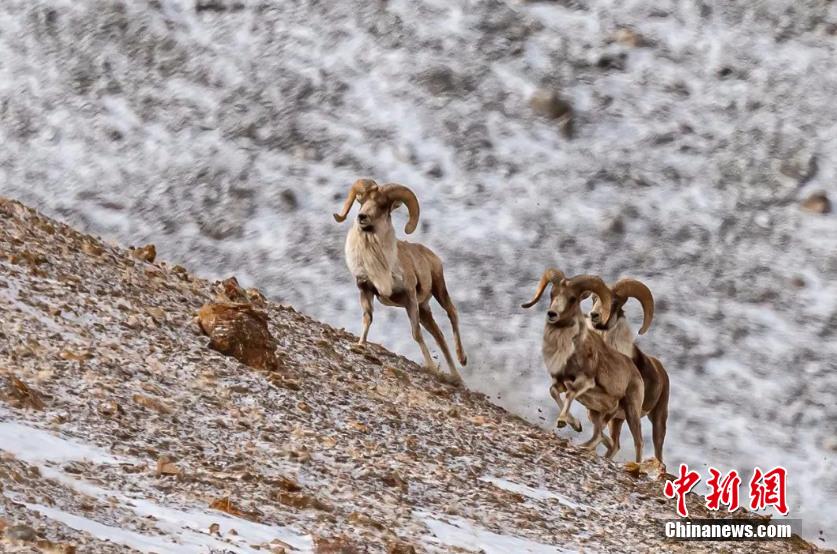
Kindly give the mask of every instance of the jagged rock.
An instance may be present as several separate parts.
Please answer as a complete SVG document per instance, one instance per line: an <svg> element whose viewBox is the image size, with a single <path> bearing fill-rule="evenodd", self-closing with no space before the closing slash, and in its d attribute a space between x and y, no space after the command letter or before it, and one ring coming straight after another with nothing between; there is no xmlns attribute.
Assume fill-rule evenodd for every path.
<svg viewBox="0 0 837 554"><path fill-rule="evenodd" d="M814 192L801 202L801 207L805 210L813 213L822 214L826 214L831 213L832 209L831 201L825 192L819 191L821 192Z"/></svg>
<svg viewBox="0 0 837 554"><path fill-rule="evenodd" d="M4 536L8 541L23 543L33 542L38 540L38 535L34 529L27 525L14 525L5 529Z"/></svg>
<svg viewBox="0 0 837 554"><path fill-rule="evenodd" d="M299 202L296 196L296 193L291 189L284 189L280 194L281 205L288 211L296 211L299 206Z"/></svg>
<svg viewBox="0 0 837 554"><path fill-rule="evenodd" d="M191 278L187 270L183 267L179 265L176 265L171 268L172 272L179 277L182 281L190 281Z"/></svg>
<svg viewBox="0 0 837 554"><path fill-rule="evenodd" d="M553 119L559 118L572 114L572 105L557 92L543 89L537 89L530 99L530 105L534 111L540 115Z"/></svg>
<svg viewBox="0 0 837 554"><path fill-rule="evenodd" d="M148 263L153 263L156 258L156 248L154 244L149 244L144 246L132 249L131 254L133 257Z"/></svg>
<svg viewBox="0 0 837 554"><path fill-rule="evenodd" d="M275 353L275 344L267 325L267 315L249 304L237 303L208 303L201 308L198 315L199 324L204 333L210 337L210 347L226 355L233 356L244 364L257 369L274 370L278 368L278 362Z"/></svg>
<svg viewBox="0 0 837 554"><path fill-rule="evenodd" d="M216 301L223 303L250 303L258 307L263 307L268 300L258 288L243 289L235 276L216 283L214 290L216 293Z"/></svg>
<svg viewBox="0 0 837 554"><path fill-rule="evenodd" d="M134 394L132 398L135 403L143 407L161 414L169 414L172 412L172 408L162 401L156 398L140 394Z"/></svg>
<svg viewBox="0 0 837 554"><path fill-rule="evenodd" d="M538 89L532 96L529 102L532 109L535 113L548 118L557 120L562 133L565 137L570 138L573 134L573 108L569 101L563 98L558 92L544 89Z"/></svg>
<svg viewBox="0 0 837 554"><path fill-rule="evenodd" d="M627 54L624 52L620 52L616 53L606 53L601 55L596 62L596 67L605 70L616 70L621 71L625 69L627 58Z"/></svg>
<svg viewBox="0 0 837 554"><path fill-rule="evenodd" d="M158 459L156 471L156 476L170 476L179 475L181 472L177 466L168 456L163 456Z"/></svg>
<svg viewBox="0 0 837 554"><path fill-rule="evenodd" d="M233 276L219 282L215 288L217 296L217 300L220 302L233 303L249 303L250 301L246 291L239 285L237 278Z"/></svg>
<svg viewBox="0 0 837 554"><path fill-rule="evenodd" d="M313 496L300 492L276 492L274 499L284 505L293 507L299 509L312 509L329 512L333 511L334 507L327 503Z"/></svg>
<svg viewBox="0 0 837 554"><path fill-rule="evenodd" d="M367 550L362 549L345 536L340 536L329 538L317 537L315 541L315 554L361 554Z"/></svg>
<svg viewBox="0 0 837 554"><path fill-rule="evenodd" d="M416 554L417 550L413 545L399 540L394 540L388 544L387 549L387 554Z"/></svg>
<svg viewBox="0 0 837 554"><path fill-rule="evenodd" d="M633 29L624 27L618 29L612 34L611 39L612 41L624 46L632 48L648 47L652 45L653 43L643 35Z"/></svg>
<svg viewBox="0 0 837 554"><path fill-rule="evenodd" d="M88 240L82 242L82 250L87 254L95 256L99 256L104 253L104 249L99 245L92 241L86 241Z"/></svg>
<svg viewBox="0 0 837 554"><path fill-rule="evenodd" d="M124 411L120 404L114 400L108 400L110 401L105 401L99 404L98 411L101 415L109 417L114 417L124 415Z"/></svg>
<svg viewBox="0 0 837 554"><path fill-rule="evenodd" d="M255 511L248 511L241 508L232 501L227 495L226 497L218 498L210 504L210 508L224 512L234 516L253 521L260 521L259 513Z"/></svg>
<svg viewBox="0 0 837 554"><path fill-rule="evenodd" d="M297 492L301 490L301 486L294 480L290 478L284 476L280 476L276 481L276 485L282 489L289 492Z"/></svg>
<svg viewBox="0 0 837 554"><path fill-rule="evenodd" d="M779 170L782 174L797 181L797 186L802 186L806 184L818 174L818 156L809 152L800 151L782 161L780 165Z"/></svg>
<svg viewBox="0 0 837 554"><path fill-rule="evenodd" d="M624 219L620 216L616 216L607 224L606 231L609 234L619 236L624 235L625 231L625 224Z"/></svg>
<svg viewBox="0 0 837 554"><path fill-rule="evenodd" d="M245 290L248 300L255 306L259 307L263 307L267 304L267 299L265 295L258 289L254 288L250 288Z"/></svg>
<svg viewBox="0 0 837 554"><path fill-rule="evenodd" d="M11 405L18 408L28 408L36 410L43 410L45 406L40 393L30 387L16 376L12 375L7 378L7 385L2 397L7 402Z"/></svg>
<svg viewBox="0 0 837 554"><path fill-rule="evenodd" d="M467 80L458 74L452 69L446 65L426 70L420 73L417 78L420 83L432 94L437 96L450 95L463 95L470 91L472 88Z"/></svg>
<svg viewBox="0 0 837 554"><path fill-rule="evenodd" d="M403 492L407 492L408 488L408 484L406 480L400 475L396 472L388 472L388 473L381 475L381 480L386 486L400 489Z"/></svg>
<svg viewBox="0 0 837 554"><path fill-rule="evenodd" d="M74 544L57 543L44 539L35 541L35 543L38 549L45 554L76 554L77 550Z"/></svg>

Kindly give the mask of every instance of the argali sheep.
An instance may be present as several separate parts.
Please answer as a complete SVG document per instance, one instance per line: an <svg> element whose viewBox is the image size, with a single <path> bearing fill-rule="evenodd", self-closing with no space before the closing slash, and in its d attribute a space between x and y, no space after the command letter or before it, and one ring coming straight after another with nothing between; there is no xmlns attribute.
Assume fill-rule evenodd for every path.
<svg viewBox="0 0 837 554"><path fill-rule="evenodd" d="M341 212L333 214L336 221L344 222L355 201L360 202L360 210L348 233L345 246L346 263L360 291L360 301L363 311L363 326L359 344L365 344L373 318L373 301L376 296L382 304L405 308L409 317L413 337L421 349L426 367L435 371L437 367L433 360L421 334L420 323L433 336L442 352L454 380L461 383L461 377L455 365L442 332L433 317L429 303L432 295L448 314L454 335L457 356L463 367L468 362L461 343L458 314L446 287L441 259L425 246L397 240L391 217L392 212L403 204L408 208L409 218L404 232L411 235L419 221L420 209L417 197L408 187L397 184L379 185L371 179L359 179L351 186Z"/></svg>
<svg viewBox="0 0 837 554"><path fill-rule="evenodd" d="M633 298L639 301L643 310L643 323L638 334L644 334L648 329L654 316L654 301L652 293L647 286L638 280L626 278L618 281L610 289L612 293L608 317L604 315L603 303L600 297L594 298L594 304L589 314L588 325L611 347L632 358L642 377L644 384L643 416L647 415L652 425L652 435L656 459L663 463L663 448L666 432L670 386L669 377L664 367L658 359L645 354L635 344L635 336L630 327L623 308L628 299ZM610 458L618 452L624 414L618 412L609 423L612 444L606 455Z"/></svg>
<svg viewBox="0 0 837 554"><path fill-rule="evenodd" d="M623 410L634 440L637 463L642 459L642 442L640 416L643 400L643 383L639 371L630 358L606 345L602 337L588 330L580 305L584 293L593 293L602 299L602 317L606 320L610 316L611 292L600 278L587 275L566 278L560 270L549 268L542 275L534 297L521 307L528 308L536 304L548 285L552 285L542 345L544 361L552 379L550 393L562 410L555 423L560 427L569 422L577 432L581 430L580 424L569 412L575 398L588 409L594 426L593 437L581 446L593 450L602 440L611 449L611 440L602 434L603 428L619 410ZM561 392L566 392L565 401L561 401Z"/></svg>

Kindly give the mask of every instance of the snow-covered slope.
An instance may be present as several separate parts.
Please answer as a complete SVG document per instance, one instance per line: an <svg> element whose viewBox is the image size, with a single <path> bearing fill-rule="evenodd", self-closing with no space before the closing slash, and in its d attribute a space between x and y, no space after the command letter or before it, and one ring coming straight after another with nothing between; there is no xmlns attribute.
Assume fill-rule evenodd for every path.
<svg viewBox="0 0 837 554"><path fill-rule="evenodd" d="M836 511L837 387L837 217L802 212L798 201L817 188L837 198L837 116L832 102L837 85L837 5L820 1L713 2L607 1L530 2L413 0L273 3L246 1L63 2L11 0L0 6L0 190L93 232L129 243L156 242L163 255L214 277L231 273L314 316L357 332L361 320L355 290L340 256L345 231L330 218L352 180L362 175L411 185L422 200L423 221L413 239L431 245L446 261L448 283L460 310L470 363L465 380L531 421L553 417L537 346L543 315L518 309L547 264L571 273L596 272L611 280L628 274L646 280L658 299L658 318L642 345L668 365L673 383L667 462L750 471L753 465L788 467L792 513L805 520L809 537L828 536ZM559 91L575 108L573 140L531 109L528 99L537 88ZM399 352L416 355L402 312L380 308L370 336Z"/></svg>

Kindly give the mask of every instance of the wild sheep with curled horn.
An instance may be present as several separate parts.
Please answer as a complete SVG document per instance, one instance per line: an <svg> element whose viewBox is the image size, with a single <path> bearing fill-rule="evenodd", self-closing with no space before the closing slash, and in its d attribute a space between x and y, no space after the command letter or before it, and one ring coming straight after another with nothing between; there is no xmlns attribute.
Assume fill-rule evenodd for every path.
<svg viewBox="0 0 837 554"><path fill-rule="evenodd" d="M634 334L627 319L623 308L628 299L633 298L639 301L643 310L643 323L638 334L644 334L650 326L654 313L654 300L650 289L640 281L624 277L611 286L612 298L608 317L604 316L602 299L596 296L588 320L589 327L602 337L609 346L632 358L642 377L644 384L644 397L641 415L648 417L652 424L652 435L656 459L663 463L663 446L666 433L670 387L669 377L664 367L658 359L647 355L636 346ZM619 411L609 423L612 444L606 455L611 458L618 452L622 425L624 421L624 414Z"/></svg>
<svg viewBox="0 0 837 554"><path fill-rule="evenodd" d="M561 428L568 423L577 431L581 430L580 423L570 413L572 402L576 399L587 408L594 426L593 435L582 447L593 451L602 440L611 449L611 440L603 434L604 427L621 408L624 413L634 440L637 462L641 462L642 442L640 415L644 393L642 379L638 370L630 358L606 345L602 337L588 330L580 305L584 293L590 292L602 299L602 317L606 320L610 316L611 292L600 278L588 275L566 278L560 270L550 268L543 273L534 297L521 307L528 308L536 304L548 285L552 285L542 345L544 361L552 379L550 394L561 409L555 425ZM561 401L561 392L566 392L565 401Z"/></svg>
<svg viewBox="0 0 837 554"><path fill-rule="evenodd" d="M371 179L359 179L351 187L341 212L333 214L336 221L344 222L355 201L360 203L359 213L348 234L345 247L346 261L360 291L360 300L363 311L363 326L359 344L365 344L373 318L373 301L375 296L382 304L405 308L409 317L413 337L421 349L426 367L434 371L438 370L422 337L420 323L434 337L445 358L453 380L461 383L461 376L457 370L443 334L433 317L429 303L431 294L448 314L455 339L456 352L460 363L464 366L468 362L461 343L457 311L446 288L441 260L429 249L423 245L396 240L391 213L403 204L408 207L409 217L404 233L411 234L418 224L420 211L419 203L414 193L405 186L397 184L379 185Z"/></svg>

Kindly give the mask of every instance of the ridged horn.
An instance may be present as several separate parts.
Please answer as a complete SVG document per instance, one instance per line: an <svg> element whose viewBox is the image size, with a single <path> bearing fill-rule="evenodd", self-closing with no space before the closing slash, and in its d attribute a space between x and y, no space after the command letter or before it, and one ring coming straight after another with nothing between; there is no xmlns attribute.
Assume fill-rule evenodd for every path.
<svg viewBox="0 0 837 554"><path fill-rule="evenodd" d="M654 301L653 296L649 288L644 284L636 279L626 278L620 280L612 286L612 292L619 300L623 302L628 298L634 298L638 300L642 306L644 319L639 334L644 334L648 329L653 319L654 311Z"/></svg>
<svg viewBox="0 0 837 554"><path fill-rule="evenodd" d="M354 182L350 189L346 200L340 213L334 213L333 216L337 222L344 222L356 198L360 196L361 197L367 193L373 188L377 186L374 180L368 179L359 179Z"/></svg>
<svg viewBox="0 0 837 554"><path fill-rule="evenodd" d="M612 295L610 290L600 277L589 275L578 275L569 280L570 285L574 287L580 296L586 291L592 292L601 300L602 318L603 321L608 321L610 316L612 303Z"/></svg>
<svg viewBox="0 0 837 554"><path fill-rule="evenodd" d="M548 284L552 283L554 285L558 283L565 278L564 273L555 268L548 268L543 274L540 280L534 297L528 302L520 305L524 308L529 308L535 305L539 300Z"/></svg>
<svg viewBox="0 0 837 554"><path fill-rule="evenodd" d="M403 185L392 183L382 186L381 190L392 202L401 202L407 206L409 214L409 218L405 228L405 233L410 234L414 232L419 221L420 209L418 199L411 189Z"/></svg>

